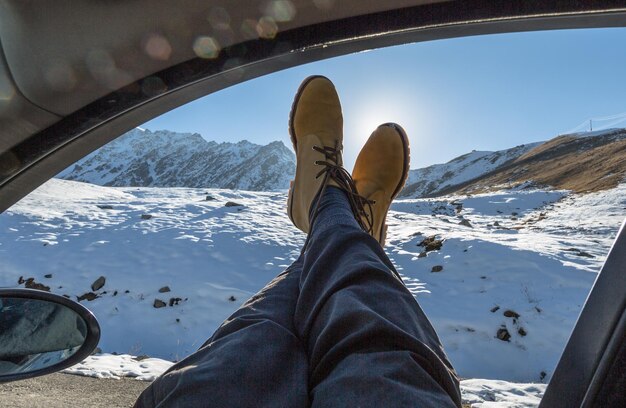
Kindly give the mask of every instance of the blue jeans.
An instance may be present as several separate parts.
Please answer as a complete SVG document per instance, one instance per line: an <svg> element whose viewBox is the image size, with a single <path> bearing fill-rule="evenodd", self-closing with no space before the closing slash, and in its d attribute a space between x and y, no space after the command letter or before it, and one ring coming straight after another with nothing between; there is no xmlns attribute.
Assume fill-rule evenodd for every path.
<svg viewBox="0 0 626 408"><path fill-rule="evenodd" d="M135 406L232 407L461 407L461 400L458 380L432 326L377 241L361 229L355 220L344 192L330 186L321 199L317 218L299 259L248 301L219 327L212 337L195 353L174 365L142 393Z"/></svg>

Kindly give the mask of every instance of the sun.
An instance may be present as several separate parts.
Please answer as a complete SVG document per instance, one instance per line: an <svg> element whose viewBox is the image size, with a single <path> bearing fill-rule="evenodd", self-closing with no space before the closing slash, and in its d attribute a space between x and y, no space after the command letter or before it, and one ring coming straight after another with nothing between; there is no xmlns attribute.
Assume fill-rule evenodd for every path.
<svg viewBox="0 0 626 408"><path fill-rule="evenodd" d="M401 98L393 92L388 91L384 93L371 93L377 97L372 97L365 99L356 99L349 102L344 109L344 161L348 169L352 167L361 148L375 129L382 124L392 122L398 123L408 131L407 127L412 127L415 117L410 114L411 106L406 103L406 98Z"/></svg>

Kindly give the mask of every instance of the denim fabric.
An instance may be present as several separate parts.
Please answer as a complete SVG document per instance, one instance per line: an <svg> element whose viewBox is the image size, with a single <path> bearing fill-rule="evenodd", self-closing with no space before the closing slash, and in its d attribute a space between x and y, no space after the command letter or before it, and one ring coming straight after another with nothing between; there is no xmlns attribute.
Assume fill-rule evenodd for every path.
<svg viewBox="0 0 626 408"><path fill-rule="evenodd" d="M345 192L330 186L321 198L312 230L298 260L234 313L197 352L173 366L141 394L135 407L309 407L461 407L461 401L458 381L432 326L377 241L360 228L353 216Z"/></svg>

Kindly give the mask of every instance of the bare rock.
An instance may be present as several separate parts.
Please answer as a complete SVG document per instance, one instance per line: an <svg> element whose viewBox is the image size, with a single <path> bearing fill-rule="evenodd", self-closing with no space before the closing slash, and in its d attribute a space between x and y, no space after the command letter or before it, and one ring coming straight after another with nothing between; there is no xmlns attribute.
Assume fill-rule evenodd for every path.
<svg viewBox="0 0 626 408"><path fill-rule="evenodd" d="M441 249L443 242L443 240L437 239L435 235L423 239L419 244L418 242L417 246L421 246L424 247L425 251L428 252Z"/></svg>
<svg viewBox="0 0 626 408"><path fill-rule="evenodd" d="M106 210L110 210L113 209L113 206L109 205L98 205L96 206L100 209Z"/></svg>
<svg viewBox="0 0 626 408"><path fill-rule="evenodd" d="M169 287L170 286L163 286L165 287L161 287L158 291L160 293L166 293L171 291Z"/></svg>
<svg viewBox="0 0 626 408"><path fill-rule="evenodd" d="M594 258L594 256L588 253L576 248L567 248L566 251L575 253L573 254L581 257Z"/></svg>
<svg viewBox="0 0 626 408"><path fill-rule="evenodd" d="M174 297L169 299L169 305L170 307L176 305L178 305L182 300L182 298L178 297Z"/></svg>
<svg viewBox="0 0 626 408"><path fill-rule="evenodd" d="M431 272L441 272L443 270L443 266L441 265L436 265L432 267Z"/></svg>
<svg viewBox="0 0 626 408"><path fill-rule="evenodd" d="M105 285L106 279L104 276L101 276L93 282L91 286L92 291L94 291L94 292L100 289Z"/></svg>
<svg viewBox="0 0 626 408"><path fill-rule="evenodd" d="M462 219L459 223L459 225L465 226L470 228L474 228L473 227L470 222L466 219Z"/></svg>
<svg viewBox="0 0 626 408"><path fill-rule="evenodd" d="M50 292L50 287L35 281L34 278L28 278L24 283L25 287L31 289L33 289Z"/></svg>
<svg viewBox="0 0 626 408"><path fill-rule="evenodd" d="M527 334L526 330L522 327L521 326L518 330L518 334L523 337L527 335Z"/></svg>
<svg viewBox="0 0 626 408"><path fill-rule="evenodd" d="M92 292L88 292L84 294L78 297L77 296L77 301L79 302L83 300L92 301L99 297L98 295Z"/></svg>
<svg viewBox="0 0 626 408"><path fill-rule="evenodd" d="M154 308L161 308L166 306L166 303L163 301L159 299L155 299L153 305Z"/></svg>
<svg viewBox="0 0 626 408"><path fill-rule="evenodd" d="M518 319L520 316L518 313L512 310L507 310L503 312L503 314L504 316L510 318Z"/></svg>
<svg viewBox="0 0 626 408"><path fill-rule="evenodd" d="M507 342L510 340L511 336L508 330L504 327L498 329L496 336L499 340L505 341Z"/></svg>
<svg viewBox="0 0 626 408"><path fill-rule="evenodd" d="M141 217L142 220L148 220L154 217L150 214L142 214Z"/></svg>
<svg viewBox="0 0 626 408"><path fill-rule="evenodd" d="M236 298L232 295L231 295L228 300L232 302L236 301Z"/></svg>
<svg viewBox="0 0 626 408"><path fill-rule="evenodd" d="M229 201L227 202L226 202L224 206L227 207L240 207L244 205L236 202Z"/></svg>
<svg viewBox="0 0 626 408"><path fill-rule="evenodd" d="M500 309L500 307L496 305L496 306L491 309L490 310L491 313L494 313Z"/></svg>

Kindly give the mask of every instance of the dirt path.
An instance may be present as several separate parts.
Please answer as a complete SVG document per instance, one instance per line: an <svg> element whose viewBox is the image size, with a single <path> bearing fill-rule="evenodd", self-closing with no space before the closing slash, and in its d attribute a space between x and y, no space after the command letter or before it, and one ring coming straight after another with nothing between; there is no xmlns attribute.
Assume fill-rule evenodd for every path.
<svg viewBox="0 0 626 408"><path fill-rule="evenodd" d="M150 383L126 378L118 380L108 379L98 379L75 375L57 373L49 375L5 384L0 384L0 407L25 408L44 408L123 407L132 407L136 398Z"/></svg>

